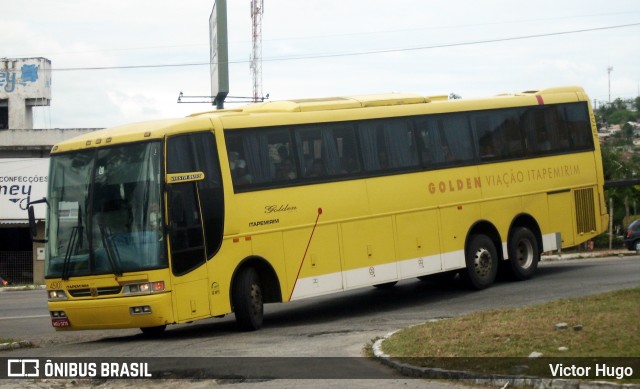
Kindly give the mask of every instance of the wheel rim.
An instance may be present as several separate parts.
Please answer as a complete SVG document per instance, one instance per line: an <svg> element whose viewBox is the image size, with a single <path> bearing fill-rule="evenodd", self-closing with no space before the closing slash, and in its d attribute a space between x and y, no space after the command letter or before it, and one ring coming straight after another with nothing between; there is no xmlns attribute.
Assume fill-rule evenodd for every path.
<svg viewBox="0 0 640 389"><path fill-rule="evenodd" d="M490 275L492 267L492 256L489 250L485 248L481 248L476 251L474 258L474 267L476 274L480 277L484 278Z"/></svg>
<svg viewBox="0 0 640 389"><path fill-rule="evenodd" d="M251 284L251 309L254 315L259 315L262 311L262 298L261 291L259 285L255 284Z"/></svg>
<svg viewBox="0 0 640 389"><path fill-rule="evenodd" d="M518 243L515 260L516 260L521 268L526 269L532 265L533 261L533 248L532 243L528 240L523 240Z"/></svg>

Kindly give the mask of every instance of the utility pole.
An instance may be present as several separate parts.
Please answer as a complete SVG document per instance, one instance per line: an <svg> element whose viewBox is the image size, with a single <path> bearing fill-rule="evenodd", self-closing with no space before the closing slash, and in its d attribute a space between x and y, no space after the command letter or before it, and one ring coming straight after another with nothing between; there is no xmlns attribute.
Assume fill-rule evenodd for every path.
<svg viewBox="0 0 640 389"><path fill-rule="evenodd" d="M253 102L258 102L263 100L262 91L262 26L263 4L263 0L251 0L252 35L252 53L250 59L250 68L252 76L253 88Z"/></svg>
<svg viewBox="0 0 640 389"><path fill-rule="evenodd" d="M613 212L614 214L613 205L613 197L610 197L609 214L609 250L612 250L613 234Z"/></svg>
<svg viewBox="0 0 640 389"><path fill-rule="evenodd" d="M613 67L612 66L608 66L607 70L608 74L608 90L609 104L611 104L611 88L610 75L613 69Z"/></svg>

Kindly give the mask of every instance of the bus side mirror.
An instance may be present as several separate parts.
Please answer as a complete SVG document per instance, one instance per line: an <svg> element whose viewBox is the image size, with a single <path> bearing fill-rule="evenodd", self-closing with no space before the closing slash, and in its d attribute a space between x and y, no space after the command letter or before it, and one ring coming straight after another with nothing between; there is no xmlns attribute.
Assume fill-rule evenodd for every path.
<svg viewBox="0 0 640 389"><path fill-rule="evenodd" d="M42 198L42 199L31 202L28 203L28 215L30 232L32 237L32 241L38 243L46 243L48 240L39 239L35 239L37 236L37 224L35 216L35 213L33 205L35 204L46 203L48 204L46 198Z"/></svg>
<svg viewBox="0 0 640 389"><path fill-rule="evenodd" d="M28 209L28 213L29 225L32 238L36 238L37 236L37 227L35 218L35 214L34 207L29 205Z"/></svg>

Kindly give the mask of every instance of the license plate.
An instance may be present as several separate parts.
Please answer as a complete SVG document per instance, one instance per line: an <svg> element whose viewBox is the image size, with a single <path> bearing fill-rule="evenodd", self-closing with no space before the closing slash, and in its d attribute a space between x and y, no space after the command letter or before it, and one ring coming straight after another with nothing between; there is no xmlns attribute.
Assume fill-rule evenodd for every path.
<svg viewBox="0 0 640 389"><path fill-rule="evenodd" d="M69 322L68 318L52 318L52 326L55 327L66 327L70 326L70 322Z"/></svg>

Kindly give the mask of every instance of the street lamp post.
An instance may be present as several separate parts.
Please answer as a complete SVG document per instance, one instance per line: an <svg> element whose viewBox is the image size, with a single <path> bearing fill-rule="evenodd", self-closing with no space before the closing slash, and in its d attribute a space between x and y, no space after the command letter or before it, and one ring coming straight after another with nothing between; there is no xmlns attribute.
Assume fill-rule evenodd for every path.
<svg viewBox="0 0 640 389"><path fill-rule="evenodd" d="M611 104L611 88L610 75L613 69L613 67L612 66L608 66L607 70L608 74L608 88L609 100L609 104Z"/></svg>

